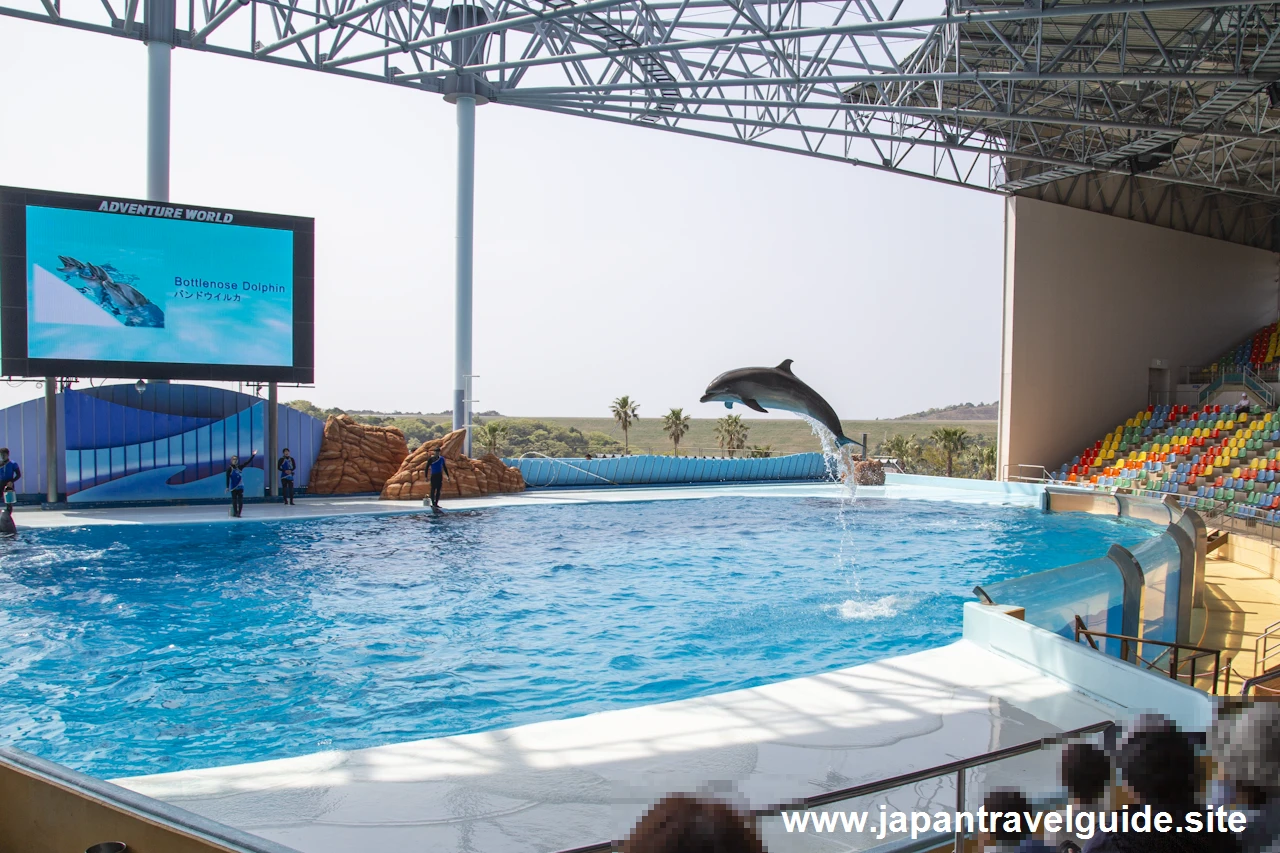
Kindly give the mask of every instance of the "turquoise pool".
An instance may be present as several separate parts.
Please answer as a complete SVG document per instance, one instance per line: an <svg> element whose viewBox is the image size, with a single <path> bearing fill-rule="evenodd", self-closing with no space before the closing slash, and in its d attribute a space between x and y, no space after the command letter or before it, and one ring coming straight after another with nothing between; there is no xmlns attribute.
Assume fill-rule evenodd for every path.
<svg viewBox="0 0 1280 853"><path fill-rule="evenodd" d="M0 740L106 778L178 770L462 733L724 691L852 665L947 642L959 637L961 608L975 585L1101 555L1114 540L1131 546L1158 532L1148 525L1086 515L1045 515L1037 510L916 501L860 500L850 508L826 499L721 497L708 499L518 507L432 516L353 517L309 522L78 528L27 532L0 548Z"/></svg>

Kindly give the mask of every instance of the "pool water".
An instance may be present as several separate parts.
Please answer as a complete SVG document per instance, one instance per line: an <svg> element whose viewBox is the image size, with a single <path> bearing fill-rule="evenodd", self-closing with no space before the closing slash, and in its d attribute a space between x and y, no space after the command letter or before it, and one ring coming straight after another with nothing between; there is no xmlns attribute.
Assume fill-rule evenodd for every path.
<svg viewBox="0 0 1280 853"><path fill-rule="evenodd" d="M27 530L0 548L0 740L105 778L195 768L462 733L713 693L839 668L945 643L961 635L961 609L976 584L1100 556L1112 541L1132 545L1158 531L1147 525L1094 516L936 502L863 500L846 509L833 499L729 498L518 507L432 516L354 517L307 522Z"/></svg>

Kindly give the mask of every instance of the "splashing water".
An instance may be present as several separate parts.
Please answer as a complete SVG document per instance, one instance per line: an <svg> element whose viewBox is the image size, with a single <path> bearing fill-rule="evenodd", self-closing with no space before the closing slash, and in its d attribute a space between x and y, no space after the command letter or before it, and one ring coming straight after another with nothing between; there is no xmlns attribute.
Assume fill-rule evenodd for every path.
<svg viewBox="0 0 1280 853"><path fill-rule="evenodd" d="M901 597L897 595L889 595L871 600L848 599L835 608L842 618L851 621L866 621L896 617L900 612L904 603Z"/></svg>
<svg viewBox="0 0 1280 853"><path fill-rule="evenodd" d="M820 422L804 415L800 415L811 427L813 433L819 440L823 448L824 464L829 478L843 486L842 494L837 506L837 520L842 530L836 555L836 567L838 572L847 573L855 595L860 593L861 586L851 521L847 513L855 509L857 491L851 445L839 446L833 433Z"/></svg>

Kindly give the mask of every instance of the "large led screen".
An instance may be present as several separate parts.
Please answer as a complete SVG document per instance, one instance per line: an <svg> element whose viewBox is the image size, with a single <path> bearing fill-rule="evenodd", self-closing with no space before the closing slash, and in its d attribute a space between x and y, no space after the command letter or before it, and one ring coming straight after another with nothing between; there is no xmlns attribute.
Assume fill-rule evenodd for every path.
<svg viewBox="0 0 1280 853"><path fill-rule="evenodd" d="M297 381L313 382L312 335L313 220L227 210L19 190L0 190L0 299L4 304L0 325L0 374L19 376L93 376Z"/></svg>

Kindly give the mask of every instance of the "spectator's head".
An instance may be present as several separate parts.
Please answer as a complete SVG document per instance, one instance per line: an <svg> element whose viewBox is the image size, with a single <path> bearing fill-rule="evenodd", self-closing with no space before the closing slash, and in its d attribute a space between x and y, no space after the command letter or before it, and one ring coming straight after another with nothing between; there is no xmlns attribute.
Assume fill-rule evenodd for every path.
<svg viewBox="0 0 1280 853"><path fill-rule="evenodd" d="M764 847L756 832L742 815L729 806L719 801L699 799L686 794L674 794L661 799L639 820L624 845L624 853L763 853Z"/></svg>
<svg viewBox="0 0 1280 853"><path fill-rule="evenodd" d="M1072 743L1065 748L1062 754L1060 768L1062 783L1066 787L1068 796L1075 805L1086 806L1099 802L1112 779L1111 763L1103 751L1094 745L1086 743Z"/></svg>
<svg viewBox="0 0 1280 853"><path fill-rule="evenodd" d="M988 815L988 824L990 828L980 846L983 847L1014 848L1030 834L1023 815L1031 811L1029 803L1021 791L1009 789L998 789L989 793L984 801L984 807Z"/></svg>
<svg viewBox="0 0 1280 853"><path fill-rule="evenodd" d="M283 456L288 457L290 456L290 452L289 448L285 447L282 451Z"/></svg>
<svg viewBox="0 0 1280 853"><path fill-rule="evenodd" d="M1224 777L1235 786L1243 801L1256 807L1268 801L1280 799L1280 705L1273 702L1258 702L1242 710L1238 715L1220 718L1210 732L1210 749Z"/></svg>
<svg viewBox="0 0 1280 853"><path fill-rule="evenodd" d="M0 447L0 461L7 461L9 457L10 453L9 449L6 447Z"/></svg>
<svg viewBox="0 0 1280 853"><path fill-rule="evenodd" d="M1173 723L1160 715L1144 715L1136 720L1117 749L1117 764L1124 782L1141 804L1179 808L1192 806L1199 786L1197 758L1191 740Z"/></svg>

